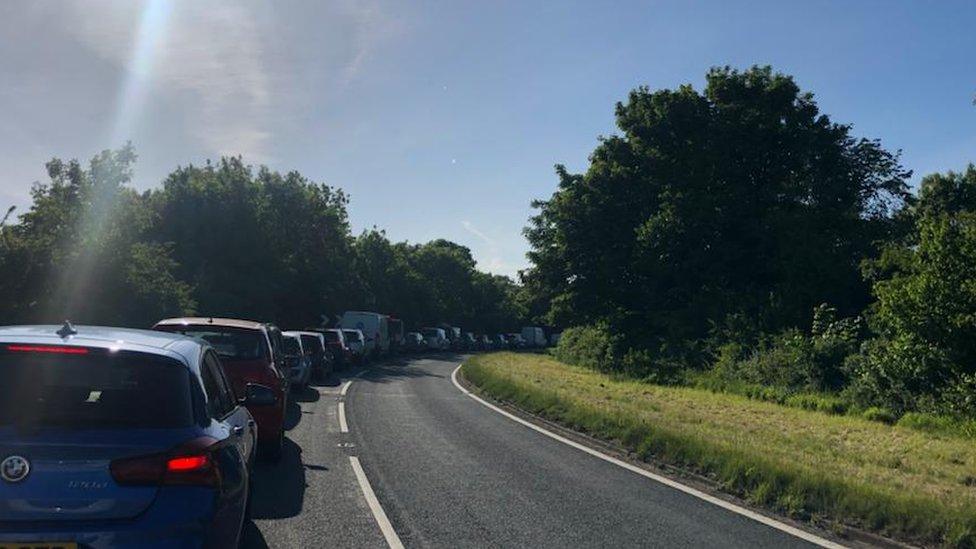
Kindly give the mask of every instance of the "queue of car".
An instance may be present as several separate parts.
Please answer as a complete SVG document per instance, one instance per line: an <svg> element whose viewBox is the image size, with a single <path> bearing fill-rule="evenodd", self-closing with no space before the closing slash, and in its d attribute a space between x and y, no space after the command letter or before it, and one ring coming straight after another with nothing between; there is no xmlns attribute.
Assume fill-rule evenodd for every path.
<svg viewBox="0 0 976 549"><path fill-rule="evenodd" d="M342 316L334 328L283 331L271 323L216 317L191 317L162 319L149 330L65 325L0 327L0 373L5 385L0 405L0 547L125 547L178 546L237 547L250 509L251 471L258 457L275 462L281 456L291 395L345 365L362 363L393 352L480 351L523 348L529 344L518 334L475 334L447 324L404 333L403 322L377 313L353 311Z"/></svg>

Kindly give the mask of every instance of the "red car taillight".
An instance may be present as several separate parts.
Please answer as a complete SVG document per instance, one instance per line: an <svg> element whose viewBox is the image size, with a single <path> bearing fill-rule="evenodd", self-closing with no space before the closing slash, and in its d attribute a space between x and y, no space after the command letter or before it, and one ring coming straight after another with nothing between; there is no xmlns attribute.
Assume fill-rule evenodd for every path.
<svg viewBox="0 0 976 549"><path fill-rule="evenodd" d="M217 449L218 441L210 437L202 437L192 440L168 452L113 460L110 465L110 471L114 480L121 486L219 486L221 479L219 467L213 456L213 452Z"/></svg>
<svg viewBox="0 0 976 549"><path fill-rule="evenodd" d="M82 347L56 346L40 345L9 345L5 348L10 352L38 353L83 355L89 353L89 349Z"/></svg>

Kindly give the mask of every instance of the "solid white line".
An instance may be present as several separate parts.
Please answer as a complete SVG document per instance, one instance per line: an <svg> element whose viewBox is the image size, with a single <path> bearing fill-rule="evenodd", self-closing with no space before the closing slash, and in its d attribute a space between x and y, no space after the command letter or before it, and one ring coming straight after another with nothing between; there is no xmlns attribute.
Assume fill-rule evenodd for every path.
<svg viewBox="0 0 976 549"><path fill-rule="evenodd" d="M357 479L368 505L386 540L391 549L403 549L403 545L373 491L357 456L349 456L350 462L354 470Z"/></svg>
<svg viewBox="0 0 976 549"><path fill-rule="evenodd" d="M345 396L352 382L352 380L348 381L344 384L343 385L340 391L340 395Z"/></svg>
<svg viewBox="0 0 976 549"><path fill-rule="evenodd" d="M460 391L478 402L510 419L551 438L615 465L730 511L822 547L833 549L845 549L845 546L818 536L708 494L669 478L651 472L601 452L552 432L512 414L490 403L462 387L457 380L457 374L461 367L460 365L452 372L451 380Z"/></svg>
<svg viewBox="0 0 976 549"><path fill-rule="evenodd" d="M338 419L341 433L348 433L349 431L346 419L345 411L344 402L340 401L338 404Z"/></svg>

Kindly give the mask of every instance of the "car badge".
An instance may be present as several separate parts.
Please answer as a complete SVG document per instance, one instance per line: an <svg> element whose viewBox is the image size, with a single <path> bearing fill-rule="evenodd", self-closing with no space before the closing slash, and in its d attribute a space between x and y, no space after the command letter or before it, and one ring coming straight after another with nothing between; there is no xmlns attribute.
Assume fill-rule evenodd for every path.
<svg viewBox="0 0 976 549"><path fill-rule="evenodd" d="M0 478L7 482L14 483L24 480L28 475L30 471L30 464L28 460L22 456L12 455L4 459L0 464Z"/></svg>

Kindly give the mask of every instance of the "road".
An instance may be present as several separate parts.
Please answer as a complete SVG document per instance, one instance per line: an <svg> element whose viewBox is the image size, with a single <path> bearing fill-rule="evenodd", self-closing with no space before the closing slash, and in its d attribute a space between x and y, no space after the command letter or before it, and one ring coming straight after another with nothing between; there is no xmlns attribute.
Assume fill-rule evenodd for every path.
<svg viewBox="0 0 976 549"><path fill-rule="evenodd" d="M639 475L536 432L488 408L461 392L450 379L459 359L451 357L392 360L361 371L359 378L340 377L306 391L293 406L286 452L280 464L260 466L256 472L253 520L246 531L245 547L386 547L388 538L407 547L634 547L810 547L808 542ZM356 460L361 464L365 478L356 478ZM342 432L340 415L344 415L346 432ZM387 519L393 530L381 530Z"/></svg>

